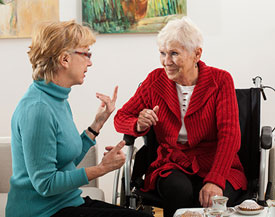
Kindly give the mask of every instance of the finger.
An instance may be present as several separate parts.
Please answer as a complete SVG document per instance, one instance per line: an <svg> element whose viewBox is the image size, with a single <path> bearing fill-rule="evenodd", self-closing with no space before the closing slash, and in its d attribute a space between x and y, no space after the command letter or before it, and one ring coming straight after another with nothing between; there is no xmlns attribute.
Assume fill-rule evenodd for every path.
<svg viewBox="0 0 275 217"><path fill-rule="evenodd" d="M147 128L152 126L152 122L150 120L146 119L140 119L139 118L138 123L141 128Z"/></svg>
<svg viewBox="0 0 275 217"><path fill-rule="evenodd" d="M153 111L157 114L159 110L159 106L157 104L153 109Z"/></svg>
<svg viewBox="0 0 275 217"><path fill-rule="evenodd" d="M203 202L202 191L200 191L199 196L200 205L203 206Z"/></svg>
<svg viewBox="0 0 275 217"><path fill-rule="evenodd" d="M105 107L105 103L101 101L101 103L100 107L104 108Z"/></svg>
<svg viewBox="0 0 275 217"><path fill-rule="evenodd" d="M114 93L113 92L112 102L116 102L117 98L118 88L118 86L115 86Z"/></svg>
<svg viewBox="0 0 275 217"><path fill-rule="evenodd" d="M146 110L146 114L145 117L147 115L148 117L148 113L151 117L152 115L152 117L155 123L156 122L158 121L157 113L159 109L159 107L157 106L155 106L152 111L151 109Z"/></svg>
<svg viewBox="0 0 275 217"><path fill-rule="evenodd" d="M113 146L107 146L106 145L105 150L109 151L113 149L115 147Z"/></svg>
<svg viewBox="0 0 275 217"><path fill-rule="evenodd" d="M117 152L121 150L124 146L126 143L124 140L120 141L111 151L112 152Z"/></svg>
<svg viewBox="0 0 275 217"><path fill-rule="evenodd" d="M206 201L207 201L206 193L205 192L203 188L202 188L200 192L201 196L201 205L202 207L206 207L207 203Z"/></svg>
<svg viewBox="0 0 275 217"><path fill-rule="evenodd" d="M203 201L204 199L203 207L208 207L209 205L209 194L204 193L204 197Z"/></svg>
<svg viewBox="0 0 275 217"><path fill-rule="evenodd" d="M150 124L151 125L156 125L157 121L158 121L158 117L157 116L154 112L153 110L147 110L147 111L144 115L144 121Z"/></svg>
<svg viewBox="0 0 275 217"><path fill-rule="evenodd" d="M100 93L96 93L96 97L100 99L100 100L106 104L109 102L110 102L110 97L106 95Z"/></svg>

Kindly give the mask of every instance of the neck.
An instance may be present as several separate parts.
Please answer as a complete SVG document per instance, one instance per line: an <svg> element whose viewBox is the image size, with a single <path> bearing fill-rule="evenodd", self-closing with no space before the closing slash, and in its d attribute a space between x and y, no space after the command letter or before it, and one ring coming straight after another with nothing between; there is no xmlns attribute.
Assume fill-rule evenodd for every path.
<svg viewBox="0 0 275 217"><path fill-rule="evenodd" d="M199 70L198 67L195 67L194 70L186 75L184 75L181 77L179 82L176 82L179 84L183 86L192 86L196 84L198 79Z"/></svg>
<svg viewBox="0 0 275 217"><path fill-rule="evenodd" d="M71 88L72 85L71 85L67 82L65 80L60 74L61 73L57 73L54 77L52 81L53 83L59 86L67 88Z"/></svg>

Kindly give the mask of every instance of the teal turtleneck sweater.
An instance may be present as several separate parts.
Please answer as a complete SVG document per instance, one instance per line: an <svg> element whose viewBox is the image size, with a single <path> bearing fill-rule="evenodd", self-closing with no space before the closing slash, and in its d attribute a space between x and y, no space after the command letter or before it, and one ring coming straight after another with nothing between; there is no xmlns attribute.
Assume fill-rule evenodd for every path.
<svg viewBox="0 0 275 217"><path fill-rule="evenodd" d="M81 191L78 187L89 183L84 168L78 169L76 167L89 149L96 143L86 135L85 131L80 135L74 123L71 110L67 99L71 88L63 88L51 82L47 84L43 81L34 81L19 103L13 115L11 123L12 137L12 159L13 173L10 182L10 188L6 210L6 217L49 217L64 207L81 205L85 201L80 197Z"/></svg>

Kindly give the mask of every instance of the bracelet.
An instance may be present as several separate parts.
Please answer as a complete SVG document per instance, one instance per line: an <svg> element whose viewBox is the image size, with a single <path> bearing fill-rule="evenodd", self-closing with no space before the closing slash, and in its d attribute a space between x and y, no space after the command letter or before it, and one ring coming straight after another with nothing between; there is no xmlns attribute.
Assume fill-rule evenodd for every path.
<svg viewBox="0 0 275 217"><path fill-rule="evenodd" d="M94 136L98 136L99 134L99 133L95 131L90 127L88 127L88 131L92 133Z"/></svg>

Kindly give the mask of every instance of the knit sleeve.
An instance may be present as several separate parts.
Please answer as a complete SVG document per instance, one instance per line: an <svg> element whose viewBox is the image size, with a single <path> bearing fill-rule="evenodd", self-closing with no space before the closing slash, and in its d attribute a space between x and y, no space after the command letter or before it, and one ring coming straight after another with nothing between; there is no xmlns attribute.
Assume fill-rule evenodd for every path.
<svg viewBox="0 0 275 217"><path fill-rule="evenodd" d="M150 84L152 83L151 76L152 72L148 76L142 83L138 88L133 97L131 97L129 101L120 109L118 111L114 118L114 124L115 128L118 132L131 135L136 137L145 135L148 132L149 128L146 132L138 133L136 130L136 126L139 114L142 110L146 108L148 109L152 109L150 97Z"/></svg>
<svg viewBox="0 0 275 217"><path fill-rule="evenodd" d="M225 187L226 179L228 175L234 159L240 147L241 137L239 122L238 107L236 95L232 77L228 72L224 72L219 86L219 90L216 101L216 114L218 135L217 136L218 140L216 154L210 171L205 178L203 182L210 182L218 185L224 189Z"/></svg>
<svg viewBox="0 0 275 217"><path fill-rule="evenodd" d="M84 168L71 170L60 170L56 167L57 161L57 146L56 135L58 126L51 110L44 103L36 103L28 107L21 119L19 125L22 141L24 159L29 177L33 186L38 193L43 196L50 196L66 192L79 187L85 184L88 184L88 180Z"/></svg>

